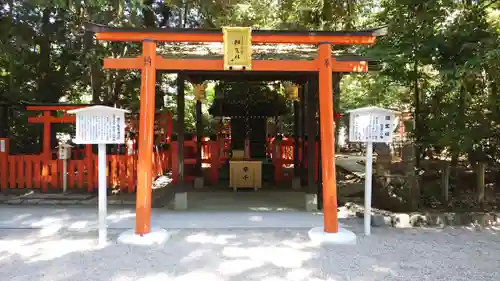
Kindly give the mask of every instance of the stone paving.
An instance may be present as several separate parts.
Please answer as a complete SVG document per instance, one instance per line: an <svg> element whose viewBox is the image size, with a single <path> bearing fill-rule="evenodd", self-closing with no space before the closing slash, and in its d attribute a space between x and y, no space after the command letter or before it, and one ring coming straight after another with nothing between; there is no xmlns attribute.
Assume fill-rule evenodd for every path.
<svg viewBox="0 0 500 281"><path fill-rule="evenodd" d="M188 194L188 211L206 211L210 212L225 211L303 211L302 193L293 192L289 193L286 200L278 193L269 195L264 192L248 194L237 194L220 192L208 196L205 192ZM402 228L428 226L433 227L456 226L464 225L476 227L485 227L495 225L500 225L500 213L496 212L424 212L402 213L393 213L381 210L372 209L372 226L376 227L387 226ZM20 206L97 206L98 200L96 195L66 193L68 194L45 194L29 192L18 195L0 195L0 202L5 205ZM108 206L122 207L135 207L135 194L108 195ZM364 213L362 204L348 203L338 208L340 217L363 218ZM169 204L164 209L172 209Z"/></svg>
<svg viewBox="0 0 500 281"><path fill-rule="evenodd" d="M262 211L234 212L198 211L179 212L162 209L152 209L151 223L155 226L165 228L225 228L229 227L236 228L248 228L257 227L261 228L278 227L296 227L303 228L322 224L323 218L321 214L292 211L284 212L268 212ZM55 228L77 230L97 228L97 208L93 206L47 206L35 205L31 206L15 205L9 206L0 206L0 228L18 229L22 228L26 229L50 227ZM135 227L135 208L128 206L110 206L108 210L107 223L109 228L120 229L129 229Z"/></svg>
<svg viewBox="0 0 500 281"><path fill-rule="evenodd" d="M63 193L42 193L35 191L28 191L24 192L15 192L18 194L4 194L0 195L0 203L11 205L97 205L98 202L97 195L93 194ZM119 195L112 195L108 196L108 205L135 205L135 194L121 194Z"/></svg>

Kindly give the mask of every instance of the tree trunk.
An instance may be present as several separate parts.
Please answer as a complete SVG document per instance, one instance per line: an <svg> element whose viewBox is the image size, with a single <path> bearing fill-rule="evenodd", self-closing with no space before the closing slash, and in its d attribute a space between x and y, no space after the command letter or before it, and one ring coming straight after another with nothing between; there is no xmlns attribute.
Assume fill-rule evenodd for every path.
<svg viewBox="0 0 500 281"><path fill-rule="evenodd" d="M92 101L90 101L94 104L98 104L102 103L101 98L101 93L103 80L103 74L100 66L95 56L97 45L98 44L94 39L93 33L89 31L85 31L83 39L83 43L84 53L86 54L85 58L88 64L86 68L88 76L86 78L91 87ZM94 12L90 5L83 5L80 12L82 20L88 20Z"/></svg>
<svg viewBox="0 0 500 281"><path fill-rule="evenodd" d="M144 6L143 11L144 17L144 21L143 23L145 28L151 27L155 27L156 25L155 14L152 6L154 2L154 0L144 0L143 2Z"/></svg>
<svg viewBox="0 0 500 281"><path fill-rule="evenodd" d="M442 162L441 173L441 179L442 199L442 203L446 205L449 201L449 185L450 175L451 169L450 164L447 160Z"/></svg>
<svg viewBox="0 0 500 281"><path fill-rule="evenodd" d="M486 164L484 163L478 163L478 164L475 169L476 173L476 183L477 199L477 203L482 206L484 204L485 198L485 172Z"/></svg>
<svg viewBox="0 0 500 281"><path fill-rule="evenodd" d="M421 129L420 106L421 101L420 92L418 81L418 63L415 59L413 73L414 71L414 88L415 108L414 119L415 125L415 129L414 133L415 137L415 164L416 168L420 168L420 160L422 152L422 146Z"/></svg>
<svg viewBox="0 0 500 281"><path fill-rule="evenodd" d="M183 23L183 28L186 28L187 26L187 22L189 11L189 1L187 0L185 0L184 4L184 8Z"/></svg>
<svg viewBox="0 0 500 281"><path fill-rule="evenodd" d="M14 89L16 88L14 84L15 80L14 79L14 73L15 69L14 60L11 56L12 56L13 52L9 52L10 59L9 60L9 68L8 89L9 89L7 94L6 97L9 97L10 95L14 95ZM2 38L4 42L8 42L11 40L9 40L12 34L11 35L11 31L13 24L13 0L9 0L8 3L9 7L12 7L9 10L7 24L8 22L8 27L5 33L6 34L2 34ZM7 106L5 109L7 113L8 111ZM6 44L6 46L11 46L10 44Z"/></svg>
<svg viewBox="0 0 500 281"><path fill-rule="evenodd" d="M38 94L41 100L45 102L50 102L51 96L54 93L50 93L51 83L51 77L50 52L50 26L50 8L45 8L42 13L42 24L41 28L42 34L39 38L40 51L39 60L39 71Z"/></svg>
<svg viewBox="0 0 500 281"><path fill-rule="evenodd" d="M343 29L348 30L353 30L355 29L356 9L356 0L348 0L346 4L347 5L346 12L343 17L344 17L344 24Z"/></svg>
<svg viewBox="0 0 500 281"><path fill-rule="evenodd" d="M48 103L57 102L59 99L59 95L55 88L54 73L51 64L51 51L50 47L51 43L50 38L52 32L50 20L51 16L51 9L48 7L42 10L41 36L37 38L40 49L39 62L38 69L39 71L37 99L42 102ZM51 137L49 141L51 148L55 146L56 136L56 131L54 130L54 126L51 126ZM43 150L43 142L40 142L41 146L39 150ZM40 130L40 135L43 135L43 126Z"/></svg>
<svg viewBox="0 0 500 281"><path fill-rule="evenodd" d="M419 178L418 174L415 170L416 162L416 158L420 156L416 154L416 150L415 146L410 144L404 147L403 160L405 164L406 176L409 187L410 188L409 193L409 198L411 207L414 211L416 209L420 206L421 196L421 191L419 183Z"/></svg>
<svg viewBox="0 0 500 281"><path fill-rule="evenodd" d="M333 0L323 0L322 16L323 20L323 29L329 29L333 21Z"/></svg>
<svg viewBox="0 0 500 281"><path fill-rule="evenodd" d="M102 86L102 71L95 59L91 59L90 65L89 67L90 81L92 92L92 103L97 104L101 103L101 95L100 97ZM96 46L91 32L86 32L85 37L85 44L89 50L95 50Z"/></svg>
<svg viewBox="0 0 500 281"><path fill-rule="evenodd" d="M160 23L160 27L169 27L169 23L171 14L171 8L168 4L164 3L161 9L162 20Z"/></svg>

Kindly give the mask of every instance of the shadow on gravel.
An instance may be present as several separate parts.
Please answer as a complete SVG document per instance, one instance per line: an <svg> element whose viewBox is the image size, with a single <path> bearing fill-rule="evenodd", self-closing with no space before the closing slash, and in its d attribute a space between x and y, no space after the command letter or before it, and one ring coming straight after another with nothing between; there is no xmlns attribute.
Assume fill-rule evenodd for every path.
<svg viewBox="0 0 500 281"><path fill-rule="evenodd" d="M20 281L38 280L55 281L103 280L108 281L126 281L130 280L147 281L166 281L170 280L201 281L273 281L364 280L409 280L413 278L432 276L432 280L488 280L499 280L497 265L492 261L500 259L500 239L496 231L469 231L462 229L429 230L421 229L374 229L373 236L367 237L360 236L356 246L316 246L308 241L306 229L198 230L170 230L171 238L165 245L154 247L142 247L113 244L98 250L94 245L97 232L72 232L48 227L36 230L0 230L0 264L1 280ZM111 229L109 239L115 242L119 232ZM359 225L352 225L353 230L360 231Z"/></svg>

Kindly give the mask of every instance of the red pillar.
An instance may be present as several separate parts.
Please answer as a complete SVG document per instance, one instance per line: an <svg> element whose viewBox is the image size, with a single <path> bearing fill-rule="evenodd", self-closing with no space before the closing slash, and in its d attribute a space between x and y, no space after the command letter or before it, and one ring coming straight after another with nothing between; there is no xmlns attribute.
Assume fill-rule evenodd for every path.
<svg viewBox="0 0 500 281"><path fill-rule="evenodd" d="M219 175L219 165L220 161L219 154L220 150L219 145L219 141L217 140L210 140L208 143L210 148L211 162L211 170L210 175L211 183L215 185L216 184L218 183Z"/></svg>
<svg viewBox="0 0 500 281"><path fill-rule="evenodd" d="M155 107L155 96L156 74L155 60L156 54L156 43L150 39L143 42L143 54L144 64L142 69L141 78L140 108L139 127L139 146L138 155L137 178L136 219L136 234L142 235L150 232L151 210L151 199L153 171L153 149L154 129Z"/></svg>
<svg viewBox="0 0 500 281"><path fill-rule="evenodd" d="M282 144L282 140L277 137L272 141L272 159L274 166L274 179L276 184L280 184L282 182L284 173L283 172L283 163L282 161L283 157Z"/></svg>
<svg viewBox="0 0 500 281"><path fill-rule="evenodd" d="M178 146L177 141L172 141L171 144L170 148L172 168L172 184L177 184L179 181L179 169L178 160L179 162L178 153Z"/></svg>
<svg viewBox="0 0 500 281"><path fill-rule="evenodd" d="M51 156L51 121L50 123L51 112L49 111L44 111L43 115L44 119L43 126L43 152L41 152L45 155L46 159L50 154Z"/></svg>
<svg viewBox="0 0 500 281"><path fill-rule="evenodd" d="M333 107L332 70L331 47L331 43L323 43L319 45L319 103L321 150L323 193L324 230L326 233L334 233L338 232L337 204L336 183L334 132L334 112Z"/></svg>
<svg viewBox="0 0 500 281"><path fill-rule="evenodd" d="M94 183L93 178L94 180L94 175L93 156L92 145L88 144L86 145L85 146L85 164L87 168L87 191L91 193L94 189Z"/></svg>
<svg viewBox="0 0 500 281"><path fill-rule="evenodd" d="M49 164L52 160L51 145L51 121L50 123L51 111L44 111L43 118L44 118L43 125L43 149L42 153L43 157L42 164L42 179L43 177L42 186L42 192L47 192L48 188L49 170Z"/></svg>
<svg viewBox="0 0 500 281"><path fill-rule="evenodd" d="M9 143L9 139L7 138L0 138L0 184L2 192L6 192L8 188L8 165Z"/></svg>
<svg viewBox="0 0 500 281"><path fill-rule="evenodd" d="M166 143L170 143L171 141L172 136L173 128L172 114L170 113L171 112L167 113L167 130L168 142Z"/></svg>

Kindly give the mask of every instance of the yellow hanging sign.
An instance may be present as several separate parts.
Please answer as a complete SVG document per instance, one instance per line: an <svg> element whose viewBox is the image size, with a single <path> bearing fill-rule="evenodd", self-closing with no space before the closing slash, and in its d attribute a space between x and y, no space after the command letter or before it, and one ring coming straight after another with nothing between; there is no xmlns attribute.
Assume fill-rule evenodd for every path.
<svg viewBox="0 0 500 281"><path fill-rule="evenodd" d="M285 89L286 99L288 100L299 101L299 91L300 85L293 83L289 81L287 81L284 83Z"/></svg>
<svg viewBox="0 0 500 281"><path fill-rule="evenodd" d="M224 52L224 66L225 70L251 70L252 62L252 29L249 27L224 27L223 30Z"/></svg>
<svg viewBox="0 0 500 281"><path fill-rule="evenodd" d="M203 101L205 97L205 92L207 87L207 83L202 83L200 84L193 84L194 92L196 101Z"/></svg>

